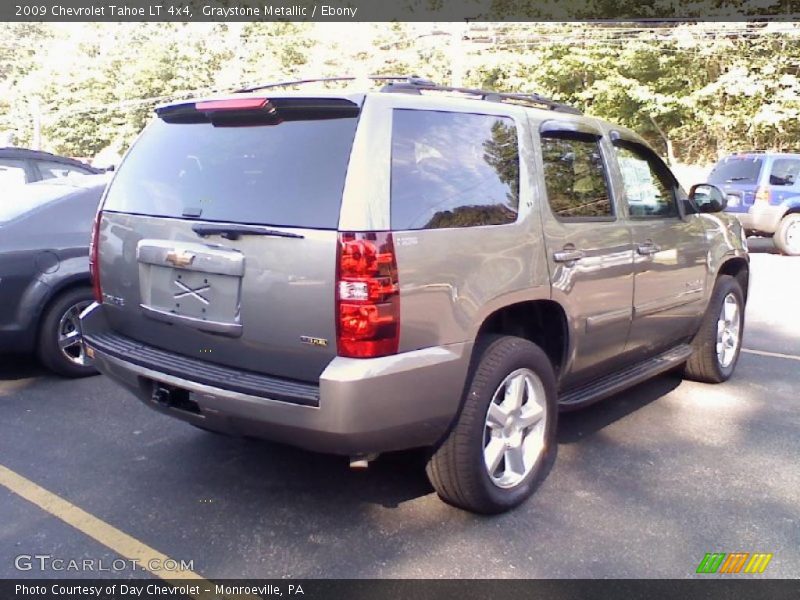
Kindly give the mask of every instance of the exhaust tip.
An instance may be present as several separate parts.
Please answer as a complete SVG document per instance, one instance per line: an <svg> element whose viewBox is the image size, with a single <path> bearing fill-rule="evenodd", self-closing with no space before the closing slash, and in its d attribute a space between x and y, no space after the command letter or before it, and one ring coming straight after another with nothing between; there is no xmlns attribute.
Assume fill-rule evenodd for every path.
<svg viewBox="0 0 800 600"><path fill-rule="evenodd" d="M355 455L350 457L349 461L349 465L351 470L365 470L369 467L369 463L376 459L378 456L378 454L368 454L364 455Z"/></svg>

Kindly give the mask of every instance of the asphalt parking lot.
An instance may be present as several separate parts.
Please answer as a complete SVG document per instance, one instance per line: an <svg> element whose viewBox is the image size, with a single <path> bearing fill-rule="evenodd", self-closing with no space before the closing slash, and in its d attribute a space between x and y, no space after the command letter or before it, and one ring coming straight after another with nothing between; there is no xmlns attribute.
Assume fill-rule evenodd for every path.
<svg viewBox="0 0 800 600"><path fill-rule="evenodd" d="M442 504L428 485L417 454L385 455L364 472L350 472L345 459L312 454L263 442L228 438L204 432L155 413L101 376L71 382L49 375L29 358L0 356L0 467L40 487L92 516L79 529L65 523L54 499L31 503L0 484L0 577L88 577L93 573L15 568L15 556L35 554L110 562L121 557L107 545L101 522L130 536L127 549L139 543L176 560L192 561L192 570L206 578L534 577L539 578L691 577L706 552L768 552L774 555L763 577L796 578L800 572L800 319L800 260L768 253L768 244L753 242L751 292L743 353L733 380L722 386L701 385L665 375L584 411L561 417L557 465L535 496L515 512L492 518L474 516ZM149 577L149 572L124 569L118 574Z"/></svg>

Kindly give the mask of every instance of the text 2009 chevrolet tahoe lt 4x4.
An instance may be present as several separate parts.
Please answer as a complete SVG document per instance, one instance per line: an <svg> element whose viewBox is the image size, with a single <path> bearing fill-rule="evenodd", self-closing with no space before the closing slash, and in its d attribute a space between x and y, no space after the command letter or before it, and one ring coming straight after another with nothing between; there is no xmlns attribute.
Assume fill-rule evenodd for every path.
<svg viewBox="0 0 800 600"><path fill-rule="evenodd" d="M698 186L687 196L657 154L638 135L540 97L457 91L412 79L370 93L282 92L271 88L163 106L125 158L98 212L91 254L96 301L82 316L84 340L96 366L154 408L208 430L260 437L362 460L381 452L420 447L431 448L427 472L438 494L450 504L489 514L509 509L527 498L553 465L557 414L607 397L656 374L675 368L700 381L720 383L731 377L740 351L749 271L745 240L738 222L724 213L724 197L714 186Z"/></svg>

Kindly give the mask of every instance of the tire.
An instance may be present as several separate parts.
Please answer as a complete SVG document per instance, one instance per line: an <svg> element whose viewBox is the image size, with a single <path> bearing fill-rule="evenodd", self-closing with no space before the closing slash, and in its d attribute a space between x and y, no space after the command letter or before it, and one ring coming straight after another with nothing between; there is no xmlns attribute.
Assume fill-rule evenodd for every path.
<svg viewBox="0 0 800 600"><path fill-rule="evenodd" d="M741 286L734 277L727 275L719 275L712 296L700 327L691 344L694 353L685 364L684 374L687 378L704 383L720 383L728 380L733 373L740 354L744 327L744 304ZM737 326L735 344L731 353L723 358L719 353L719 340L718 333L722 316L723 304L727 304L730 312L730 298L735 299L737 312L735 318L731 318L731 325L726 322L731 313L726 313L725 331L729 333L734 322ZM724 337L726 342L730 342L730 337Z"/></svg>
<svg viewBox="0 0 800 600"><path fill-rule="evenodd" d="M93 301L92 290L88 286L67 290L52 300L46 310L40 327L37 350L40 361L50 370L60 375L73 378L89 376L97 373L93 366L78 363L85 360L81 343L79 329L75 329L77 316L82 309ZM72 344L63 351L59 342L63 339L68 341ZM72 331L78 331L77 336L66 338ZM75 360L70 360L69 356L73 356Z"/></svg>
<svg viewBox="0 0 800 600"><path fill-rule="evenodd" d="M792 213L784 217L779 224L778 228L774 235L774 242L777 248L784 254L790 256L800 256L800 213Z"/></svg>
<svg viewBox="0 0 800 600"><path fill-rule="evenodd" d="M556 455L557 394L553 368L546 354L532 342L518 337L492 335L479 339L458 417L446 437L434 451L426 467L429 480L440 497L449 504L475 513L494 514L506 511L520 504L530 496L550 471ZM518 397L516 415L527 416L532 425L518 429L524 424L522 420L513 423L515 412L508 416L506 409L514 405L507 398ZM516 473L505 461L512 451L519 461L526 448L532 448L527 460L523 461ZM490 475L485 456L489 445L493 445L492 456L503 455ZM517 396L509 392L515 381L519 385L524 384L522 395ZM498 426L497 414L508 417L506 428ZM544 409L542 418L534 423L531 415L538 409ZM494 405L494 419L489 419L490 405ZM519 444L525 439L531 445Z"/></svg>

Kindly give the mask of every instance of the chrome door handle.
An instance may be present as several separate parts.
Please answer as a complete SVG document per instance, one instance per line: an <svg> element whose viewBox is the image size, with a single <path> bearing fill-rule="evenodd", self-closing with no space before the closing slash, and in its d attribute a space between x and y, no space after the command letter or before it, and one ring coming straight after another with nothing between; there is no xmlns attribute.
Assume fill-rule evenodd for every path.
<svg viewBox="0 0 800 600"><path fill-rule="evenodd" d="M574 249L572 250L566 250L558 251L553 254L553 258L555 262L564 263L577 261L584 257L585 253L580 250Z"/></svg>
<svg viewBox="0 0 800 600"><path fill-rule="evenodd" d="M661 247L649 241L639 245L638 244L637 251L640 255L647 256L653 255L661 251Z"/></svg>

